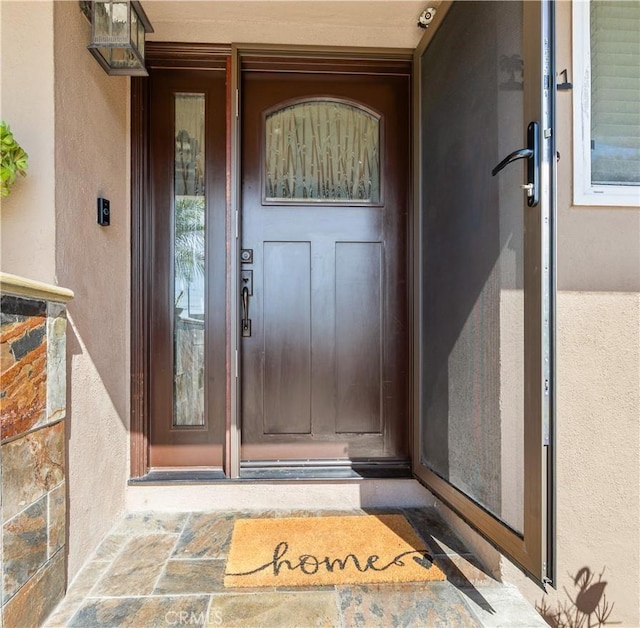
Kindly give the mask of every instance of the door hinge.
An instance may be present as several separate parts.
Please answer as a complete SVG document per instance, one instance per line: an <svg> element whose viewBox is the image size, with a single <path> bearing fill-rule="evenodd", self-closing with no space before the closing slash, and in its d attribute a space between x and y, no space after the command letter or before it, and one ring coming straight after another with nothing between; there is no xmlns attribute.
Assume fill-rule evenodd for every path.
<svg viewBox="0 0 640 628"><path fill-rule="evenodd" d="M236 88L235 93L235 116L237 120L239 116L239 90L240 89Z"/></svg>
<svg viewBox="0 0 640 628"><path fill-rule="evenodd" d="M235 353L235 377L237 380L239 372L238 359L238 351L236 348Z"/></svg>

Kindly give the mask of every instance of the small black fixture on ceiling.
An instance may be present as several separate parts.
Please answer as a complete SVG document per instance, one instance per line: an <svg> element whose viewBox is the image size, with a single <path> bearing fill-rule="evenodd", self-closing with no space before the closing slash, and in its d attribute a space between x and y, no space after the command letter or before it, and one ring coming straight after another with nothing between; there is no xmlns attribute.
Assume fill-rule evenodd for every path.
<svg viewBox="0 0 640 628"><path fill-rule="evenodd" d="M420 15L418 21L417 26L421 28L426 29L433 20L436 13L436 9L431 7L427 7Z"/></svg>
<svg viewBox="0 0 640 628"><path fill-rule="evenodd" d="M139 1L132 0L81 0L80 5L82 12L92 24L91 42L87 47L101 66L109 75L132 76L148 76L145 66L145 35L154 31Z"/></svg>

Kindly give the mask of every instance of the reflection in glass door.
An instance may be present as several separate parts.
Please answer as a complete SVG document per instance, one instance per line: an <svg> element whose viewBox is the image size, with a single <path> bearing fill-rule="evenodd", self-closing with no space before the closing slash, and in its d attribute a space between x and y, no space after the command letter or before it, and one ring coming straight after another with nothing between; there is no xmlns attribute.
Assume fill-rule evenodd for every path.
<svg viewBox="0 0 640 628"><path fill-rule="evenodd" d="M456 171L469 177L469 185L437 186L447 167L446 159L426 170L422 184L430 191L431 206L424 212L423 229L432 246L425 249L424 267L430 272L423 286L424 341L424 426L427 436L422 442L421 461L520 533L523 527L524 446L523 442L524 312L523 276L522 167L519 163L493 179L488 166L522 143L523 103L522 4L516 1L487 8L470 5L453 10L434 46L443 45L441 38L462 36L461 53L474 61L444 73L424 74L424 91L435 89L441 100L428 99L425 116L446 117L450 102L460 102L458 116L467 108L474 118L451 116L451 124L431 129L422 144L425 158L439 149L456 156ZM493 38L481 37L473 21L477 18L492 28Z"/></svg>

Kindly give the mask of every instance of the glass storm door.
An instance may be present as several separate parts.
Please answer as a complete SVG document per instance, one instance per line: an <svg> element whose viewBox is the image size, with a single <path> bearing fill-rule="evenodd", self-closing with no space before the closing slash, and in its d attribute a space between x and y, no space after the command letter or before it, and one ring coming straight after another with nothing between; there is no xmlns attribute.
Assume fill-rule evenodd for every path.
<svg viewBox="0 0 640 628"><path fill-rule="evenodd" d="M454 2L429 41L429 31L415 53L416 150L415 285L416 352L414 365L416 414L413 465L417 477L541 583L553 578L550 488L552 484L551 418L553 407L553 272L554 186L552 11L549 2Z"/></svg>

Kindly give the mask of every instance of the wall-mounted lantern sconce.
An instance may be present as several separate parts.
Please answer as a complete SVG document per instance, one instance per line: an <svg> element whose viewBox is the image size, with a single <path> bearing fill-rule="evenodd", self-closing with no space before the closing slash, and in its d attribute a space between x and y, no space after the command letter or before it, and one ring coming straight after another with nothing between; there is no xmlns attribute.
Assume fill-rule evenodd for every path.
<svg viewBox="0 0 640 628"><path fill-rule="evenodd" d="M139 1L130 0L92 0L88 2L80 2L83 13L90 19L92 26L92 37L88 48L105 71L110 75L147 76L144 57L145 49L145 34L154 31Z"/></svg>

